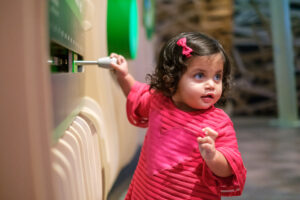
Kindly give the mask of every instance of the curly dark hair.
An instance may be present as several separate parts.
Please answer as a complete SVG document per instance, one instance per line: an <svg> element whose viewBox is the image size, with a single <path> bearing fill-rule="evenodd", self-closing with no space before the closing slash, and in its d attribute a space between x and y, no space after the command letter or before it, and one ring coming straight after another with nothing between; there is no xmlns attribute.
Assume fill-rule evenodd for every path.
<svg viewBox="0 0 300 200"><path fill-rule="evenodd" d="M223 86L222 99L230 86L231 72L231 63L229 58L223 48L221 44L216 40L202 33L196 32L183 32L169 40L163 47L160 52L157 65L153 74L148 74L147 77L150 81L150 90L154 89L158 92L162 92L166 97L171 97L175 94L177 89L178 83L182 75L186 72L187 68L187 60L194 56L206 56L218 53L221 53L224 61L223 76L222 84ZM187 57L182 54L182 47L176 44L179 39L185 37L186 39L186 43L188 47L192 48L191 57Z"/></svg>

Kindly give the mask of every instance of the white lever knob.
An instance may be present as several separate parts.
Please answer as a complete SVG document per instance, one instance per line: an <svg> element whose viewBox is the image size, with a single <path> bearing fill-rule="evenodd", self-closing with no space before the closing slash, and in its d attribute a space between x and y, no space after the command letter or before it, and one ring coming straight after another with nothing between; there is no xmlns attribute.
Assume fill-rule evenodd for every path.
<svg viewBox="0 0 300 200"><path fill-rule="evenodd" d="M77 65L98 65L100 67L105 68L109 68L107 69L111 68L111 63L116 63L117 61L117 59L115 58L105 57L101 57L103 58L99 58L97 61L93 61L79 60L73 62Z"/></svg>

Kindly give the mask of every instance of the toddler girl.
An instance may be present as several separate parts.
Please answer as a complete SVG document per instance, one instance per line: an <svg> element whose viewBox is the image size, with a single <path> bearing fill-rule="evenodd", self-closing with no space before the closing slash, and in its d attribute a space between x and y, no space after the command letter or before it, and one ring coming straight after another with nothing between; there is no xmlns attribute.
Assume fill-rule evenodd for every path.
<svg viewBox="0 0 300 200"><path fill-rule="evenodd" d="M118 81L127 98L127 117L133 125L141 127L148 127L138 164L125 199L189 199L214 200L221 199L221 196L228 196L241 195L246 177L246 171L239 151L236 137L232 122L224 111L214 106L223 95L229 86L231 67L228 57L220 44L215 40L201 33L188 32L180 34L167 42L160 52L157 66L154 73L148 76L150 80L150 85L138 82L129 74L126 60L122 56L112 53L111 57L117 58L117 64L112 64Z"/></svg>

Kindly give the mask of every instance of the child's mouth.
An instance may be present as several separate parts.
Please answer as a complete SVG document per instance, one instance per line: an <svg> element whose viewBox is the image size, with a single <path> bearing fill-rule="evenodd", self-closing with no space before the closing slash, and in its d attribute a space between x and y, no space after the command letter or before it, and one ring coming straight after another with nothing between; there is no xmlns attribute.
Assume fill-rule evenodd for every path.
<svg viewBox="0 0 300 200"><path fill-rule="evenodd" d="M201 97L201 98L205 103L209 103L214 99L214 95L212 94L208 94Z"/></svg>

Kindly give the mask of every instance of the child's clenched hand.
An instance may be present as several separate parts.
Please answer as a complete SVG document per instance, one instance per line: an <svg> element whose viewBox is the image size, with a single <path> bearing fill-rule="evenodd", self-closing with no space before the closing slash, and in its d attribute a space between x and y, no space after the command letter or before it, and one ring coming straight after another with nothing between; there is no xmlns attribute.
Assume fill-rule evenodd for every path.
<svg viewBox="0 0 300 200"><path fill-rule="evenodd" d="M197 141L199 145L199 150L204 160L209 161L214 159L216 155L215 140L217 138L218 134L216 131L208 127L205 128L201 130L206 134L206 136L202 138L203 137L199 137L198 136Z"/></svg>
<svg viewBox="0 0 300 200"><path fill-rule="evenodd" d="M111 53L110 56L111 57L113 57L117 59L117 60L116 64L112 63L111 64L112 67L116 75L116 76L121 78L126 76L128 73L128 64L125 58L121 55L119 55L115 53Z"/></svg>

